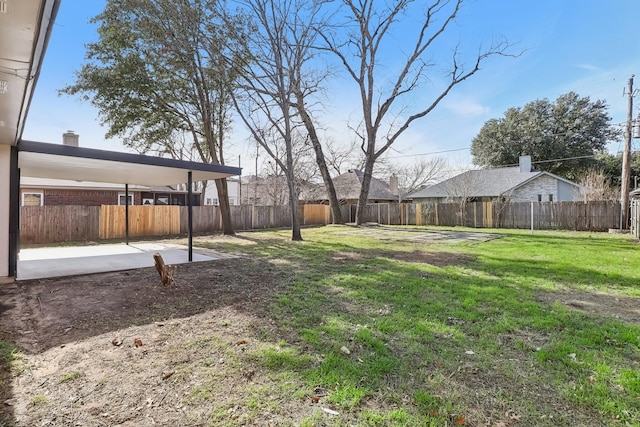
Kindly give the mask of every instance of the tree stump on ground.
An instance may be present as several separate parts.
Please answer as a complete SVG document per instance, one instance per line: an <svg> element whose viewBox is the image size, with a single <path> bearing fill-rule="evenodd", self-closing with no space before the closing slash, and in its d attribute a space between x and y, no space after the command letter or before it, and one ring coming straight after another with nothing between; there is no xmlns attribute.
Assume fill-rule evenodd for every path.
<svg viewBox="0 0 640 427"><path fill-rule="evenodd" d="M155 266L161 278L162 283L164 286L168 286L175 285L175 275L177 268L177 266L166 265L160 253L155 253L153 256L155 262Z"/></svg>

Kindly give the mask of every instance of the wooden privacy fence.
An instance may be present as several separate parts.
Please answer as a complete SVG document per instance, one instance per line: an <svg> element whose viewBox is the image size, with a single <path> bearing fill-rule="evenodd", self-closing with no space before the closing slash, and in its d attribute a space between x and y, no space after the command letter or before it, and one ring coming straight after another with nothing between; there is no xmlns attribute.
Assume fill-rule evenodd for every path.
<svg viewBox="0 0 640 427"><path fill-rule="evenodd" d="M606 231L612 228L618 228L620 224L620 203L608 201L595 201L591 202L478 202L464 204L454 203L424 203L417 206L416 225L466 226L481 228L522 228L547 229L559 229L581 231Z"/></svg>
<svg viewBox="0 0 640 427"><path fill-rule="evenodd" d="M144 206L129 206L129 236L134 237L155 236L176 235L180 234L181 225L180 222L180 206ZM99 239L109 239L124 238L126 229L125 212L125 206L107 205L102 205L100 213L100 226Z"/></svg>
<svg viewBox="0 0 640 427"><path fill-rule="evenodd" d="M619 227L620 206L618 202L530 202L517 203L480 202L463 205L454 203L392 204L373 204L366 206L365 221L391 225L416 225L467 226L481 228L530 228L533 220L533 229L556 229L602 231ZM98 207L68 206L21 207L20 238L22 243L51 243L71 241L89 241L101 239L119 239L125 236L125 206L105 206ZM131 237L186 235L188 226L188 208L183 206L129 206L129 231ZM291 227L290 206L231 206L232 222L235 230L243 230ZM195 206L193 210L193 231L197 234L220 232L222 228L220 212L218 206ZM332 219L329 205L304 205L300 207L301 224L310 225L329 224ZM640 201L634 201L632 211L632 229L640 238ZM353 222L355 218L355 206L343 205L340 210L346 222Z"/></svg>
<svg viewBox="0 0 640 427"><path fill-rule="evenodd" d="M20 217L20 241L27 244L120 239L126 236L125 206L109 205L101 206L44 206L22 207ZM184 206L129 206L129 237L186 235L188 231L188 208ZM289 227L291 223L290 206L231 206L231 215L234 229L238 231L256 229ZM197 234L222 232L220 209L216 206L194 206L193 211L193 232Z"/></svg>
<svg viewBox="0 0 640 427"><path fill-rule="evenodd" d="M379 203L367 205L365 209L365 217L367 222L372 222L390 225L415 225L416 211L416 205L404 203L398 204ZM304 207L304 224L308 225L319 224L328 224L333 223L330 206L326 205L320 205L306 204ZM356 205L342 205L340 207L342 218L347 223L355 221L356 209Z"/></svg>
<svg viewBox="0 0 640 427"><path fill-rule="evenodd" d="M26 206L21 208L20 215L20 242L25 243L33 243L38 244L71 241L84 241L97 240L99 236L100 206Z"/></svg>

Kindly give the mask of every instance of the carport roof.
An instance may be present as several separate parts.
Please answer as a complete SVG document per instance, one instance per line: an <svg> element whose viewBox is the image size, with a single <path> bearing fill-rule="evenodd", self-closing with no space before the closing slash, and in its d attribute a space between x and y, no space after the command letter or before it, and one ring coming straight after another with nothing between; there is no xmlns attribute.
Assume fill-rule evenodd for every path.
<svg viewBox="0 0 640 427"><path fill-rule="evenodd" d="M179 160L128 153L117 152L22 140L18 143L20 175L26 177L64 179L83 181L104 182L118 184L135 184L153 186L181 184L187 182L186 172L191 171L193 180L197 181L218 179L241 174L241 168Z"/></svg>

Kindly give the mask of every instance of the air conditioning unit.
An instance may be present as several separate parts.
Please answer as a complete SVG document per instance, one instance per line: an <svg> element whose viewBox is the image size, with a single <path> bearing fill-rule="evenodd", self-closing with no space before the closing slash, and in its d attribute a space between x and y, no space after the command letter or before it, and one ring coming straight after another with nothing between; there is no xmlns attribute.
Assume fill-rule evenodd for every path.
<svg viewBox="0 0 640 427"><path fill-rule="evenodd" d="M142 201L142 205L153 205L154 203L154 199L150 198L144 198Z"/></svg>

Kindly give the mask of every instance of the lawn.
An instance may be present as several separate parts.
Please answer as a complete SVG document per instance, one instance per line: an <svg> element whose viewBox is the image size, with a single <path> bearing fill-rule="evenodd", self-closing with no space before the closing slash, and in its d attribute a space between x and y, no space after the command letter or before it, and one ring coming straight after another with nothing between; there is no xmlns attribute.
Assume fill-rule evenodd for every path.
<svg viewBox="0 0 640 427"><path fill-rule="evenodd" d="M191 302L181 299L171 312L153 312L130 328L150 328L153 321L166 322L162 343L168 343L173 371L158 383L188 390L180 400L188 425L419 426L478 426L639 425L640 413L640 255L637 243L626 236L588 233L481 230L498 235L483 241L451 243L421 239L416 227L385 230L384 239L377 238L375 228L365 233L350 227L333 226L303 230L304 242L289 242L289 231L244 232L236 238L198 237L195 246L241 255L239 259L221 261L234 270L235 280L247 289L255 285L260 291L239 301L216 305L225 314L200 309L190 312ZM19 395L31 411L50 411L56 394L43 395L36 385ZM87 381L88 375L69 363L55 376L56 391ZM223 333L232 309L242 311L246 323L238 334ZM28 381L30 358L43 356L19 355L21 368L14 376L14 390ZM90 390L102 390L111 374L103 370ZM158 334L152 328L125 332L119 324L119 334ZM4 359L16 359L14 347L7 344ZM197 270L203 276L217 267L212 263ZM178 288L184 285L185 272L178 270ZM265 278L274 283L273 292L265 291ZM169 388L159 405L176 390ZM241 386L226 385L232 379ZM197 329L209 324L211 331ZM96 346L93 342L83 354Z"/></svg>
<svg viewBox="0 0 640 427"><path fill-rule="evenodd" d="M288 232L260 233L258 246L225 246L225 250L254 254L294 272L291 285L278 295L271 308L280 328L278 339L287 338L283 349L264 354L265 364L277 374L302 380L311 399L314 389L322 388L325 402L357 425L423 425L427 424L522 425L634 424L640 417L640 257L636 242L608 234L511 232L501 238L482 243L414 243L403 240L361 238L339 228L305 229L305 243L287 243ZM623 300L635 308L636 316L628 321L619 318L615 307L591 310L574 301L597 301L601 292L612 301ZM558 302L572 296L573 306ZM310 418L306 424L313 425L318 419ZM351 352L347 356L341 350L344 346ZM341 425L345 420L336 419L334 425Z"/></svg>

